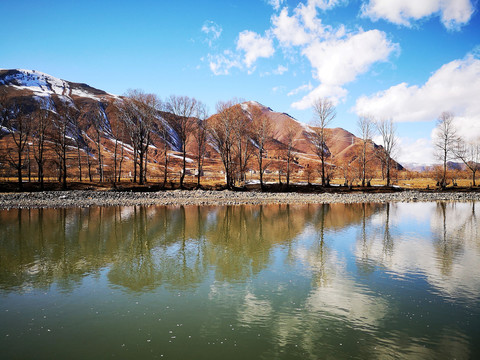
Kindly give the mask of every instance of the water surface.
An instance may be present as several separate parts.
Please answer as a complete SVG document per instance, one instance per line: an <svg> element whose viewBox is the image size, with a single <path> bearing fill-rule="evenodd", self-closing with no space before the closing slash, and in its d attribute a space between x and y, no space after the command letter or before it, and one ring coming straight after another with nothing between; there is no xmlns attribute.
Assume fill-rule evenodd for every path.
<svg viewBox="0 0 480 360"><path fill-rule="evenodd" d="M7 359L98 358L244 359L393 358L459 359L480 358L480 230L474 203L438 203L291 205L204 207L101 207L62 209L31 209L0 211L0 357Z"/></svg>

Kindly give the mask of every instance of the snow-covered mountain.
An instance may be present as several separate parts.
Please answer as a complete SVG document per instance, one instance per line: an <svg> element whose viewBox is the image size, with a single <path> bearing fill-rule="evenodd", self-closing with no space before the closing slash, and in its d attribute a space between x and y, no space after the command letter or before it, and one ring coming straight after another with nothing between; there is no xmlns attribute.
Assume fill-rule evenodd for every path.
<svg viewBox="0 0 480 360"><path fill-rule="evenodd" d="M100 90L92 87L86 84L69 82L35 70L14 69L14 70L0 70L0 84L10 88L9 90L20 92L38 97L49 97L53 95L69 97L71 98L76 97L90 98L98 101L103 97L117 97Z"/></svg>

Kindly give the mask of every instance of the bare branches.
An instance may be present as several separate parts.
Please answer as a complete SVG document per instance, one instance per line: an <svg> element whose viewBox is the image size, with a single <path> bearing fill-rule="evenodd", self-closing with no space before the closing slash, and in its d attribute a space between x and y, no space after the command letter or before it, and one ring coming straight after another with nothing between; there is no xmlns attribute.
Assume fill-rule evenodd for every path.
<svg viewBox="0 0 480 360"><path fill-rule="evenodd" d="M210 134L213 146L218 152L222 161L225 173L227 187L230 188L234 186L234 153L235 131L235 122L239 111L241 111L240 107L235 100L233 100L226 102L217 102L217 115L211 119Z"/></svg>
<svg viewBox="0 0 480 360"><path fill-rule="evenodd" d="M202 103L199 102L197 107L196 116L196 121L195 128L193 132L194 137L196 141L196 145L197 167L197 187L200 188L201 184L200 185L201 178L203 171L203 166L206 153L207 138L208 130L209 126L206 120L208 116L208 112L206 106Z"/></svg>
<svg viewBox="0 0 480 360"><path fill-rule="evenodd" d="M372 158L368 156L367 148L370 141L373 135L374 129L374 121L372 117L368 116L360 116L357 122L357 127L359 131L362 142L362 146L360 150L359 156L359 160L361 168L361 172L362 186L366 186L367 166L369 161Z"/></svg>
<svg viewBox="0 0 480 360"><path fill-rule="evenodd" d="M166 106L166 110L170 113L170 117L169 121L172 127L176 132L181 142L181 150L183 157L183 166L180 178L180 185L183 189L183 185L186 172L186 151L188 142L195 122L193 117L196 115L199 104L195 98L191 98L187 96L177 96L173 95L169 97Z"/></svg>
<svg viewBox="0 0 480 360"><path fill-rule="evenodd" d="M336 118L336 111L333 102L327 98L318 98L312 104L315 116L314 126L314 132L311 136L311 141L314 146L314 150L321 161L321 169L322 185L326 186L325 165L325 160L331 155L326 144L327 138L326 127Z"/></svg>
<svg viewBox="0 0 480 360"><path fill-rule="evenodd" d="M285 145L284 154L286 162L286 181L287 189L290 185L291 163L293 159L293 154L294 144L296 133L295 129L292 123L291 123L287 125L287 127L285 137Z"/></svg>
<svg viewBox="0 0 480 360"><path fill-rule="evenodd" d="M263 175L268 165L269 164L265 164L264 159L265 154L267 149L266 148L268 141L270 141L273 135L273 125L270 119L264 114L260 108L255 107L251 110L252 122L251 133L251 137L255 144L257 148L256 154L258 162L260 179L261 189L264 190Z"/></svg>
<svg viewBox="0 0 480 360"><path fill-rule="evenodd" d="M443 163L443 177L441 183L442 188L446 187L447 162L454 158L454 154L453 150L455 146L458 141L456 130L453 123L454 119L454 115L449 112L443 112L437 121L437 125L436 130L434 137L434 141L435 157Z"/></svg>
<svg viewBox="0 0 480 360"><path fill-rule="evenodd" d="M394 124L392 119L382 119L375 122L376 127L378 132L382 138L383 146L383 150L386 172L386 186L390 186L391 161L393 156L394 151L396 150L397 144L396 128Z"/></svg>

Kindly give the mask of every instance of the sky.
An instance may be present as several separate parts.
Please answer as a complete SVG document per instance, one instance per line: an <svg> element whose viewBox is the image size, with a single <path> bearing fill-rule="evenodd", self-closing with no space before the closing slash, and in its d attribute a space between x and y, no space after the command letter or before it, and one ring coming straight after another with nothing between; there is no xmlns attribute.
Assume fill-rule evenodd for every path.
<svg viewBox="0 0 480 360"><path fill-rule="evenodd" d="M470 141L480 141L480 20L478 0L223 0L213 1L191 0L82 1L64 0L0 0L1 29L0 42L0 68L37 70L65 80L85 83L113 94L122 95L129 89L141 89L165 98L171 95L187 95L205 103L213 115L217 102L236 99L257 101L279 112L286 112L303 123L312 124L315 118L310 105L315 98L328 97L336 106L337 116L330 126L343 128L358 136L357 118L366 114L376 119L392 119L396 125L398 140L397 158L400 163L434 163L432 138L438 117L444 111L453 112L458 133Z"/></svg>

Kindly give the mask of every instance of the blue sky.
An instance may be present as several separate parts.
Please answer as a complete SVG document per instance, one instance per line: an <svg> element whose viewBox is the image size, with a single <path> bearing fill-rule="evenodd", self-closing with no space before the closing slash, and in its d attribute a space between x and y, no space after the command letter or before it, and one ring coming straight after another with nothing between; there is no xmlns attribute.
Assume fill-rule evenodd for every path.
<svg viewBox="0 0 480 360"><path fill-rule="evenodd" d="M357 133L356 122L359 114L369 114L378 118L392 118L397 124L400 145L397 157L403 162L427 163L433 161L431 139L436 119L442 111L453 111L459 133L472 140L480 140L480 18L478 12L478 0L311 0L297 1L275 0L171 1L50 1L0 0L2 31L0 38L0 68L35 69L66 80L85 83L115 94L123 94L128 88L139 88L164 98L172 94L192 96L206 103L211 113L215 112L215 102L236 98L258 101L276 111L288 113L304 123L312 122L311 101L317 97L330 97L337 105L337 117L332 125Z"/></svg>

